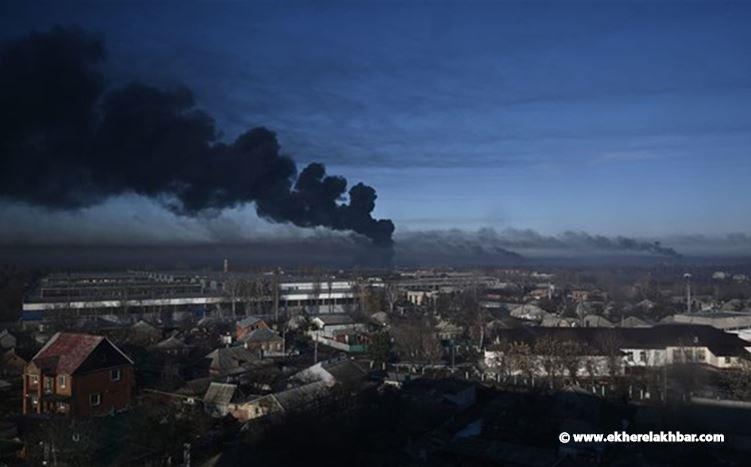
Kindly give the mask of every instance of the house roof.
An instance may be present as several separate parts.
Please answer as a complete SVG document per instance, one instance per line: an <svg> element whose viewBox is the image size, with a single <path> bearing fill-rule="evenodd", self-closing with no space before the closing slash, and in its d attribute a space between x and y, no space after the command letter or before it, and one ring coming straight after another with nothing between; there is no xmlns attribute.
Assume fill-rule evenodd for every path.
<svg viewBox="0 0 751 467"><path fill-rule="evenodd" d="M651 325L643 320L637 317L633 316L629 316L622 320L621 325L623 327L647 327Z"/></svg>
<svg viewBox="0 0 751 467"><path fill-rule="evenodd" d="M255 316L250 315L237 322L237 325L243 327L251 326L263 321L263 320Z"/></svg>
<svg viewBox="0 0 751 467"><path fill-rule="evenodd" d="M322 381L315 382L273 394L272 396L285 411L293 410L327 395L329 393L330 383Z"/></svg>
<svg viewBox="0 0 751 467"><path fill-rule="evenodd" d="M248 343L252 342L267 342L281 340L282 338L274 331L270 329L262 328L254 330L246 335L240 341Z"/></svg>
<svg viewBox="0 0 751 467"><path fill-rule="evenodd" d="M291 378L301 381L324 381L328 383L336 383L351 387L363 384L367 378L368 372L352 359L344 359L340 360L334 360L318 363L301 371Z"/></svg>
<svg viewBox="0 0 751 467"><path fill-rule="evenodd" d="M235 346L237 347L217 348L205 357L212 359L211 366L213 368L224 371L232 370L247 364L257 363L259 359L254 353L241 346Z"/></svg>
<svg viewBox="0 0 751 467"><path fill-rule="evenodd" d="M321 321L324 326L332 325L336 325L355 324L355 322L349 315L343 314L330 314L326 315L319 315L314 318Z"/></svg>
<svg viewBox="0 0 751 467"><path fill-rule="evenodd" d="M171 336L159 342L153 347L162 350L167 350L184 349L188 347L188 345L180 339L175 336Z"/></svg>
<svg viewBox="0 0 751 467"><path fill-rule="evenodd" d="M131 328L133 330L147 332L160 332L157 327L143 320L139 320L139 321L132 325Z"/></svg>
<svg viewBox="0 0 751 467"><path fill-rule="evenodd" d="M106 342L132 365L133 361L106 338L102 336L72 333L62 333L58 332L52 337L32 359L33 363L38 367L57 374L73 374L94 351L101 343Z"/></svg>
<svg viewBox="0 0 751 467"><path fill-rule="evenodd" d="M218 405L225 405L231 402L237 389L237 385L216 382L212 382L204 395L203 401L205 404Z"/></svg>
<svg viewBox="0 0 751 467"><path fill-rule="evenodd" d="M585 316L582 320L585 326L600 327L614 327L613 323L599 315L590 314Z"/></svg>

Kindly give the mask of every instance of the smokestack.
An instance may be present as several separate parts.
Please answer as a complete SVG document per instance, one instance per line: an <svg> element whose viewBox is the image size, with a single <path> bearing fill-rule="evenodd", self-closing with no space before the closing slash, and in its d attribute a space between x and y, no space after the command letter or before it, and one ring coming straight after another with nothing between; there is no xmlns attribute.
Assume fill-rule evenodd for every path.
<svg viewBox="0 0 751 467"><path fill-rule="evenodd" d="M224 273L228 273L229 268L228 259L225 258L223 262L223 271Z"/></svg>

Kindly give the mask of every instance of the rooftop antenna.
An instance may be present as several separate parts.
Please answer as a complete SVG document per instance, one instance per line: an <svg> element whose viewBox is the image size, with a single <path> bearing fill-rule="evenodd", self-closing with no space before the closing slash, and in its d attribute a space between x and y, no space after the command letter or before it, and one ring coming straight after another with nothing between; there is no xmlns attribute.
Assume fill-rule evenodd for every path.
<svg viewBox="0 0 751 467"><path fill-rule="evenodd" d="M692 300L691 299L691 285L690 281L691 277L692 277L690 273L685 273L683 277L685 278L686 282L686 294L687 314L690 314L692 306L691 305Z"/></svg>

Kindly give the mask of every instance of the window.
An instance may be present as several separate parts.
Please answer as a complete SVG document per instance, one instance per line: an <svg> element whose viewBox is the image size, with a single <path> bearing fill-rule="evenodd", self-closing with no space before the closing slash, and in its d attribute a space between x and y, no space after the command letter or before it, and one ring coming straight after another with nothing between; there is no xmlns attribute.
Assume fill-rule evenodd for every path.
<svg viewBox="0 0 751 467"><path fill-rule="evenodd" d="M645 351L640 351L639 361L647 362L647 352Z"/></svg>
<svg viewBox="0 0 751 467"><path fill-rule="evenodd" d="M101 395L98 393L94 393L89 395L89 402L91 406L99 406L101 403Z"/></svg>
<svg viewBox="0 0 751 467"><path fill-rule="evenodd" d="M110 371L110 377L111 381L120 381L121 379L121 370L119 369L115 369Z"/></svg>
<svg viewBox="0 0 751 467"><path fill-rule="evenodd" d="M703 349L697 349L696 354L698 362L699 361L704 361L706 357L705 350L705 349L701 348Z"/></svg>
<svg viewBox="0 0 751 467"><path fill-rule="evenodd" d="M37 385L38 383L38 376L36 375L30 375L30 385Z"/></svg>
<svg viewBox="0 0 751 467"><path fill-rule="evenodd" d="M726 364L730 364L731 362L731 357L726 356L725 358L724 356L724 363Z"/></svg>
<svg viewBox="0 0 751 467"><path fill-rule="evenodd" d="M57 383L59 388L65 388L67 383L65 375L60 375L59 374Z"/></svg>

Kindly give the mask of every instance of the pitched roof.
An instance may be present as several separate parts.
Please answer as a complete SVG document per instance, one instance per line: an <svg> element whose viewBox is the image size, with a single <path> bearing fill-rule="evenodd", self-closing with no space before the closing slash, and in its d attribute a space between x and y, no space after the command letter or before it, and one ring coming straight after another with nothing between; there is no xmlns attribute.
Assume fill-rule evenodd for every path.
<svg viewBox="0 0 751 467"><path fill-rule="evenodd" d="M185 342L175 336L171 336L161 341L154 346L155 348L163 350L175 350L184 349L189 347Z"/></svg>
<svg viewBox="0 0 751 467"><path fill-rule="evenodd" d="M132 330L148 332L160 332L158 328L150 323L143 320L139 320L139 321L132 325L131 328Z"/></svg>
<svg viewBox="0 0 751 467"><path fill-rule="evenodd" d="M45 370L60 374L71 374L76 371L101 343L106 342L132 364L132 360L128 357L106 338L102 336L72 333L59 333L55 334L33 358L32 362L37 366Z"/></svg>
<svg viewBox="0 0 751 467"><path fill-rule="evenodd" d="M648 327L652 325L643 320L637 317L633 316L629 316L624 319L620 323L622 327Z"/></svg>
<svg viewBox="0 0 751 467"><path fill-rule="evenodd" d="M590 314L585 316L582 320L584 326L597 327L614 327L613 323L603 317L599 315Z"/></svg>
<svg viewBox="0 0 751 467"><path fill-rule="evenodd" d="M212 382L204 395L203 401L205 404L222 405L229 404L232 400L237 389L237 385L216 382Z"/></svg>
<svg viewBox="0 0 751 467"><path fill-rule="evenodd" d="M322 322L324 326L335 325L342 325L355 324L355 322L349 315L343 314L329 314L327 315L319 315L314 318Z"/></svg>
<svg viewBox="0 0 751 467"><path fill-rule="evenodd" d="M317 381L308 384L276 393L271 395L285 411L293 410L309 404L329 394L331 384L323 381Z"/></svg>
<svg viewBox="0 0 751 467"><path fill-rule="evenodd" d="M241 346L235 347L219 348L206 355L206 357L212 359L211 367L222 371L232 370L246 365L256 363L260 360L255 354Z"/></svg>
<svg viewBox="0 0 751 467"><path fill-rule="evenodd" d="M254 330L246 335L240 340L243 342L266 342L280 340L282 339L275 331L264 328Z"/></svg>
<svg viewBox="0 0 751 467"><path fill-rule="evenodd" d="M263 321L263 320L255 316L250 315L237 322L237 325L244 327L253 325L258 323L259 322Z"/></svg>

